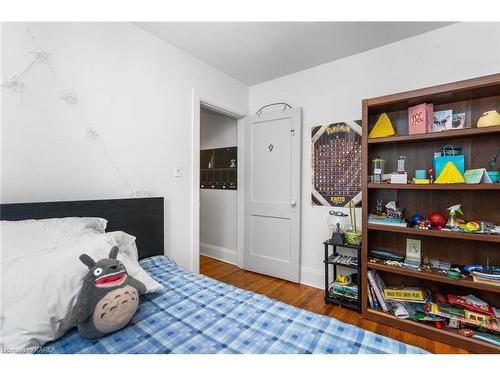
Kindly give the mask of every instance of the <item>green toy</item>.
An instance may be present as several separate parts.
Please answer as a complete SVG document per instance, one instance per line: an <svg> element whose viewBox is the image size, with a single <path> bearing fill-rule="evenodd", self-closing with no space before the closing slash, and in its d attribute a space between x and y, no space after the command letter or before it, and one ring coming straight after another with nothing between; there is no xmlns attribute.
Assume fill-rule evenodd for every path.
<svg viewBox="0 0 500 375"><path fill-rule="evenodd" d="M95 262L88 254L83 254L78 258L90 269L85 278L77 302L73 308L70 321L73 326L77 326L81 336L88 338L96 338L121 329L127 325L137 310L139 302L139 294L146 293L146 288L143 283L130 276L121 262L116 259L119 250L116 246L111 249L108 257Z"/></svg>

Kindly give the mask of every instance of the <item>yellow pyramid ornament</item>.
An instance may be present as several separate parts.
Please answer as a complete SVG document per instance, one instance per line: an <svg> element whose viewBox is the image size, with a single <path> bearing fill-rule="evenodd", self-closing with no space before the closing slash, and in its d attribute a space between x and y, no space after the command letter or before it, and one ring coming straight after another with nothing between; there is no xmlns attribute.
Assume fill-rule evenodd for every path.
<svg viewBox="0 0 500 375"><path fill-rule="evenodd" d="M377 138L393 136L396 134L392 124L388 116L385 112L381 114L368 136L368 138Z"/></svg>
<svg viewBox="0 0 500 375"><path fill-rule="evenodd" d="M435 181L436 184L446 184L461 183L465 183L464 177L462 175L455 165L450 161L448 161L436 180Z"/></svg>
<svg viewBox="0 0 500 375"><path fill-rule="evenodd" d="M492 110L486 112L482 114L478 121L477 126L478 128L483 127L495 126L500 125L500 115L496 110Z"/></svg>

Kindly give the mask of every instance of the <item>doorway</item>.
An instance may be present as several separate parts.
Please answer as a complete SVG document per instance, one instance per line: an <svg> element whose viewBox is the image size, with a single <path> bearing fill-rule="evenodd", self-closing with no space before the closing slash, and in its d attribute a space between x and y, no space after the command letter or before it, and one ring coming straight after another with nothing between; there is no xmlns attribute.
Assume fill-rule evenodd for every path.
<svg viewBox="0 0 500 375"><path fill-rule="evenodd" d="M204 220L217 220L217 218L210 218L211 207L215 205L214 201L206 201L202 213L201 200L203 194L207 198L210 193L205 194L201 186L201 149L208 146L205 139L201 144L201 124L202 116L206 117L207 110L209 116L221 115L225 117L225 121L236 121L237 146L236 153L236 181L243 181L243 135L245 113L229 106L214 102L200 97L197 91L193 89L192 104L193 115L192 120L192 166L191 232L191 247L190 251L191 259L190 271L200 273L200 249L203 245L203 252L207 255L220 258L225 261L233 263L240 267L242 266L243 233L243 186L238 184L235 190L219 192L236 194L237 205L236 224L236 260L233 252L227 252L227 243L234 243L234 237L230 238L229 233L224 241L217 244L212 244L208 242L218 242L212 238L217 238L216 232L221 226L207 226L203 229L201 228L201 216L203 212ZM221 227L227 232L234 229L234 222L225 227ZM232 210L228 208L224 215L228 216ZM208 159L211 163L211 167L215 165L215 160ZM210 195L219 197L223 195L215 193ZM233 157L228 160L229 169L231 161ZM204 167L208 168L208 161ZM201 235L203 230L203 237Z"/></svg>
<svg viewBox="0 0 500 375"><path fill-rule="evenodd" d="M216 259L235 264L240 268L297 282L300 278L301 146L302 125L300 107L262 113L260 109L256 115L250 116L202 100L193 89L192 166L192 182L191 271L200 273L200 253ZM237 145L208 143L200 138L206 136L206 129L202 129L201 122L213 124L217 115L225 116L223 122L236 120ZM234 249L234 218L234 210L229 203L224 207L217 207L223 193L236 193L236 255ZM217 174L219 168L237 171L231 176ZM215 193L203 192L207 187L211 190L223 190ZM227 129L220 129L216 132L226 133ZM210 175L202 176L202 169ZM201 224L202 219L210 224ZM234 197L230 201L234 205ZM212 139L213 133L207 138Z"/></svg>
<svg viewBox="0 0 500 375"><path fill-rule="evenodd" d="M238 143L238 123L237 119L202 106L200 112L200 255L216 259L228 263L238 265L238 178L237 174L239 162L237 155Z"/></svg>

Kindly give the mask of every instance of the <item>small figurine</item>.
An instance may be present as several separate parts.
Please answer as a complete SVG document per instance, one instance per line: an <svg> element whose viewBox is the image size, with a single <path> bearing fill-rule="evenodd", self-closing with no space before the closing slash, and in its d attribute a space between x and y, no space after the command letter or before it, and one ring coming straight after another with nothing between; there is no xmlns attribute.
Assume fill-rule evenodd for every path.
<svg viewBox="0 0 500 375"><path fill-rule="evenodd" d="M350 275L346 275L339 274L336 278L335 282L342 286L348 286L352 284L352 280Z"/></svg>
<svg viewBox="0 0 500 375"><path fill-rule="evenodd" d="M434 168L429 168L428 171L429 181L431 184L435 182L434 181L435 173Z"/></svg>
<svg viewBox="0 0 500 375"><path fill-rule="evenodd" d="M411 227L415 227L419 226L420 223L423 219L421 215L415 214L416 215L412 215L409 220L409 223Z"/></svg>
<svg viewBox="0 0 500 375"><path fill-rule="evenodd" d="M380 216L383 215L383 202L385 202L381 199L377 199L376 204L376 214Z"/></svg>
<svg viewBox="0 0 500 375"><path fill-rule="evenodd" d="M428 257L424 257L423 261L422 259L422 264L421 268L422 270L427 272L431 272L431 268L430 261Z"/></svg>
<svg viewBox="0 0 500 375"><path fill-rule="evenodd" d="M403 209L397 208L396 203L395 201L390 201L385 205L387 212L387 217L393 219L397 219L401 220L403 217Z"/></svg>

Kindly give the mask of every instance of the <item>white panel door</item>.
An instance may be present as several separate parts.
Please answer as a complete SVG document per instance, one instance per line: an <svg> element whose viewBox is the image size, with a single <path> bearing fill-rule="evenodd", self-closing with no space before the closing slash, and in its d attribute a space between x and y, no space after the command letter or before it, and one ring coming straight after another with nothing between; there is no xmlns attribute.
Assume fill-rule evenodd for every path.
<svg viewBox="0 0 500 375"><path fill-rule="evenodd" d="M248 117L245 122L244 207L244 243L243 268L252 271L296 282L299 282L300 242L300 189L301 167L301 108L294 108L286 110Z"/></svg>

